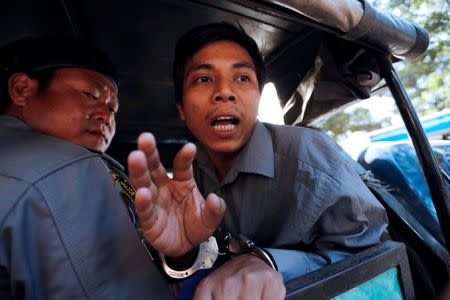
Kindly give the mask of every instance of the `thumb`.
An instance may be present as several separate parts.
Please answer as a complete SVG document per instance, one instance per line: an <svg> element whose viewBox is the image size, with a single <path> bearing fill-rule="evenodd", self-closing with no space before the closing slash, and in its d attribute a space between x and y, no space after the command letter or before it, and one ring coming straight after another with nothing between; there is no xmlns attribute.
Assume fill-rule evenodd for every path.
<svg viewBox="0 0 450 300"><path fill-rule="evenodd" d="M224 215L226 209L226 205L224 200L213 193L212 193L207 196L204 205L201 212L201 217L202 223L207 230L210 230L212 234L220 223Z"/></svg>

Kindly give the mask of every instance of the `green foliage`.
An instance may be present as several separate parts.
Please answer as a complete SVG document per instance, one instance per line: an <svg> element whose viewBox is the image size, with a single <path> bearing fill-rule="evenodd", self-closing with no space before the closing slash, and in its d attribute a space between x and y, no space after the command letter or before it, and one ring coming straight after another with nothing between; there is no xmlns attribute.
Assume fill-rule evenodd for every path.
<svg viewBox="0 0 450 300"><path fill-rule="evenodd" d="M372 4L375 7L387 10L407 20L413 21L427 30L430 37L430 43L426 52L416 60L397 64L396 68L403 83L419 115L426 115L450 107L449 87L450 83L450 71L448 67L450 59L450 43L449 26L450 22L449 5L449 0L444 1L428 0L374 0Z"/></svg>
<svg viewBox="0 0 450 300"><path fill-rule="evenodd" d="M449 90L450 80L450 71L448 67L450 59L450 43L449 26L450 22L449 7L449 1L415 0L396 0L387 2L387 8L402 17L408 20L412 20L427 30L430 36L430 44L424 55L414 61L399 64L398 69L399 76L404 84L419 115L426 115L446 108L450 108L450 94Z"/></svg>
<svg viewBox="0 0 450 300"><path fill-rule="evenodd" d="M395 63L396 69L407 91L418 114L423 116L450 108L450 35L449 31L450 17L450 0L369 0L374 7L388 11L393 14L414 22L423 27L428 31L430 38L430 44L425 54L413 61ZM384 120L374 124L368 124L374 121L369 111L365 112L356 110L351 113L340 112L321 126L335 137L341 139L345 137L348 131L363 130L372 130L391 123ZM367 121L351 120L355 118L367 117ZM386 88L384 93L388 96L389 92ZM351 124L338 124L344 121Z"/></svg>
<svg viewBox="0 0 450 300"><path fill-rule="evenodd" d="M389 118L385 118L377 122L374 119L371 113L368 109L364 108L357 108L350 113L344 112L340 112L335 115L329 120L322 124L321 128L331 135L334 139L338 140L342 140L346 138L349 132L362 131L370 131L382 128L382 126L390 125L390 121Z"/></svg>

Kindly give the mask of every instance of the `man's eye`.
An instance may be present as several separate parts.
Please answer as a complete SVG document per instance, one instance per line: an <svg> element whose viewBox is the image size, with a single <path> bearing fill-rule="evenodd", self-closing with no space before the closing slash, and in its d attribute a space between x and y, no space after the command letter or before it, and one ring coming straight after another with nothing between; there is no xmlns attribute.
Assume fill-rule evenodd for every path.
<svg viewBox="0 0 450 300"><path fill-rule="evenodd" d="M242 75L238 77L237 80L240 81L247 82L245 81L250 81L250 77L246 75Z"/></svg>
<svg viewBox="0 0 450 300"><path fill-rule="evenodd" d="M209 77L203 76L201 77L196 78L194 82L197 83L206 83L212 80Z"/></svg>
<svg viewBox="0 0 450 300"><path fill-rule="evenodd" d="M83 91L84 94L89 97L95 100L99 99L98 98L97 96L92 93L87 91Z"/></svg>

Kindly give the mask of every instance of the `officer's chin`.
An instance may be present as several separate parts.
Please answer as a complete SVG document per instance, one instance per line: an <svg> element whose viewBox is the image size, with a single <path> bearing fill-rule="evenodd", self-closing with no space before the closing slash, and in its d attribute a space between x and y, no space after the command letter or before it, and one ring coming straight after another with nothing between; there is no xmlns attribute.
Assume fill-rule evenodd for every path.
<svg viewBox="0 0 450 300"><path fill-rule="evenodd" d="M88 149L96 152L100 152L104 153L108 148L110 144L103 141L102 142L94 143L81 143L80 145Z"/></svg>

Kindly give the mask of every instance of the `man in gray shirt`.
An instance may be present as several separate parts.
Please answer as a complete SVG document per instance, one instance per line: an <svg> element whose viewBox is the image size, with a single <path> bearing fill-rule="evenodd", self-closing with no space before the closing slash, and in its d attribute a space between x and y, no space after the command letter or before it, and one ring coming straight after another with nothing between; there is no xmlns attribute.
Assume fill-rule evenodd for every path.
<svg viewBox="0 0 450 300"><path fill-rule="evenodd" d="M253 252L279 271L285 281L341 259L366 247L376 245L387 226L387 218L385 210L364 184L355 171L341 155L335 142L323 133L314 129L264 124L256 120L261 91L266 81L264 62L255 41L241 29L226 23L213 23L191 29L178 40L175 52L174 71L175 96L180 117L198 141L198 152L191 143L189 153L192 158L196 154L193 162L194 178L189 177L188 190L208 196L206 203L213 207L218 205L217 196L225 200L227 208L224 219L215 235L227 251L233 248L231 241L239 240L239 245L254 245L265 248ZM142 140L147 140L153 153L157 153L153 136L141 136ZM214 271L208 278L227 280L222 274ZM180 203L187 203L188 192L180 198ZM157 173L164 173L163 168L158 163ZM152 234L151 230L143 229L144 234ZM187 170L193 166L186 165Z"/></svg>

